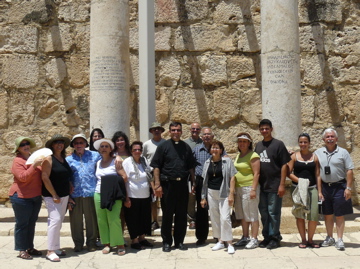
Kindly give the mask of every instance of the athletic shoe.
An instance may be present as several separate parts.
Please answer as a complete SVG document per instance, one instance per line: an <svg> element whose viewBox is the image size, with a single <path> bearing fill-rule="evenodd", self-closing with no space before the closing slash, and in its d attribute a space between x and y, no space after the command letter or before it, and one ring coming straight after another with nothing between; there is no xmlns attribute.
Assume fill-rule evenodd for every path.
<svg viewBox="0 0 360 269"><path fill-rule="evenodd" d="M259 246L258 239L252 238L249 243L245 246L245 249L254 249L258 247Z"/></svg>
<svg viewBox="0 0 360 269"><path fill-rule="evenodd" d="M217 243L216 244L213 248L212 246L212 249L213 251L217 251L218 250L226 248L225 247L223 243L219 242Z"/></svg>
<svg viewBox="0 0 360 269"><path fill-rule="evenodd" d="M329 236L327 236L325 240L324 240L322 244L321 242L321 247L326 247L335 245L335 241L334 238L333 238Z"/></svg>
<svg viewBox="0 0 360 269"><path fill-rule="evenodd" d="M345 249L344 243L342 239L343 238L339 238L336 243L335 246L337 250L344 251Z"/></svg>
<svg viewBox="0 0 360 269"><path fill-rule="evenodd" d="M159 222L154 221L151 225L151 230L153 231L159 229L160 227L158 223Z"/></svg>
<svg viewBox="0 0 360 269"><path fill-rule="evenodd" d="M228 247L228 254L234 254L235 252L235 250L233 246L229 244Z"/></svg>
<svg viewBox="0 0 360 269"><path fill-rule="evenodd" d="M250 238L249 237L245 237L243 236L238 242L234 244L236 247L245 246L250 242Z"/></svg>

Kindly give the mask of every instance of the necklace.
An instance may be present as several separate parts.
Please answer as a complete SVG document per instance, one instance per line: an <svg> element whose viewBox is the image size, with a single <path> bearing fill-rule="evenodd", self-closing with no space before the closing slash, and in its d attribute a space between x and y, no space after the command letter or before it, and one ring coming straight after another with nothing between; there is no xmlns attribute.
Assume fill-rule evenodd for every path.
<svg viewBox="0 0 360 269"><path fill-rule="evenodd" d="M215 161L211 161L212 165L213 177L217 176L216 175L216 168L218 163L215 163Z"/></svg>

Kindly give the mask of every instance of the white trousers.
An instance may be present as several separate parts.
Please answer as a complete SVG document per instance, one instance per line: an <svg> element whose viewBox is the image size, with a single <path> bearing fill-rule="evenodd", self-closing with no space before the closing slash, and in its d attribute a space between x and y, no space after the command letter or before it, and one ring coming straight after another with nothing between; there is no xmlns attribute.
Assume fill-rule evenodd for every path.
<svg viewBox="0 0 360 269"><path fill-rule="evenodd" d="M57 204L56 202L55 204L52 197L43 197L44 200L48 211L48 227L47 231L48 243L48 250L55 250L60 249L60 232L65 215L68 202L69 196L64 196L66 197L61 197L61 202Z"/></svg>
<svg viewBox="0 0 360 269"><path fill-rule="evenodd" d="M232 228L230 216L231 207L229 205L228 198L224 199L220 199L220 191L216 190L208 189L208 202L211 222L213 234L213 237L218 239L222 241L232 241L233 239L232 232Z"/></svg>

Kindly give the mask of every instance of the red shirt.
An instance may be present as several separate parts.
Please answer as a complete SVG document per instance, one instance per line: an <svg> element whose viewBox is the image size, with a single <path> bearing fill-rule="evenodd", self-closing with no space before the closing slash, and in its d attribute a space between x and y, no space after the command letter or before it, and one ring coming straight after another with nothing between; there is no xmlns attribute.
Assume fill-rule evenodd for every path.
<svg viewBox="0 0 360 269"><path fill-rule="evenodd" d="M41 167L39 166L35 168L31 165L26 165L26 159L22 155L18 154L15 158L13 162L11 171L14 176L14 181L9 191L9 196L12 196L16 191L19 198L32 198L37 196L41 196L42 185L41 172Z"/></svg>

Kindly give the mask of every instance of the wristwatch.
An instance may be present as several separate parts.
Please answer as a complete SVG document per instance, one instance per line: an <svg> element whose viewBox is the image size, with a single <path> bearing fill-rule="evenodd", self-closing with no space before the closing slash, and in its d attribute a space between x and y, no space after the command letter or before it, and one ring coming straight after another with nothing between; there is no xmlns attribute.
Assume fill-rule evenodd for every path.
<svg viewBox="0 0 360 269"><path fill-rule="evenodd" d="M346 187L346 189L352 191L352 188L350 187Z"/></svg>

